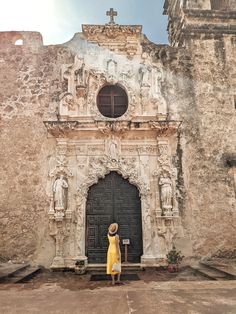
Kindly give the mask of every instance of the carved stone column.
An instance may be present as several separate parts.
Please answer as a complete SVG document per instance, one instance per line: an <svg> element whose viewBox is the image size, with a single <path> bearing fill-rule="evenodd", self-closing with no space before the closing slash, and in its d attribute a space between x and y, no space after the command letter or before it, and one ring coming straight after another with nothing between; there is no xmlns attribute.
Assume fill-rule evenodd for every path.
<svg viewBox="0 0 236 314"><path fill-rule="evenodd" d="M141 263L144 264L151 264L155 263L156 260L155 251L153 244L153 230L154 232L153 224L155 219L154 218L150 210L150 194L141 195L142 217L143 240L143 254L141 257Z"/></svg>
<svg viewBox="0 0 236 314"><path fill-rule="evenodd" d="M75 259L85 261L85 264L87 264L87 258L85 255L85 242L86 222L86 204L87 194L85 190L80 190L77 197L76 204L76 224L77 222L76 229L76 255Z"/></svg>
<svg viewBox="0 0 236 314"><path fill-rule="evenodd" d="M178 205L176 199L176 179L175 181L176 174L174 170L171 166L171 157L169 145L168 140L158 140L158 169L156 173L158 176L158 183L159 187L160 199L162 198L160 203L162 212L160 216L159 206L158 205L157 217L163 216L167 217L171 217L173 216L178 217ZM166 200L162 199L165 197Z"/></svg>
<svg viewBox="0 0 236 314"><path fill-rule="evenodd" d="M67 191L70 187L70 183L68 182L68 178L73 176L72 172L68 166L67 151L67 140L62 138L57 140L56 155L54 159L55 163L49 173L50 183L49 181L50 189L50 207L48 212L49 218L49 233L55 240L55 256L52 263L51 268L59 269L65 267L64 252L64 241L66 237L68 237L70 231L72 219L72 214L70 200L70 194L66 193L65 198L62 203L58 205L58 195L55 199L55 189L60 188L55 185L55 181L59 186L61 183L61 190L65 189ZM56 193L63 193L60 190Z"/></svg>

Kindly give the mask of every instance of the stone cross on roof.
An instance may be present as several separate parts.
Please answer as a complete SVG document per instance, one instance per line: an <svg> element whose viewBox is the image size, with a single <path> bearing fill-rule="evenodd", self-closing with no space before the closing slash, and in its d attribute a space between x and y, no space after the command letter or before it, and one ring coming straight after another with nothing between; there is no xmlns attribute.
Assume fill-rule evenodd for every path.
<svg viewBox="0 0 236 314"><path fill-rule="evenodd" d="M115 24L114 17L115 16L117 16L117 11L114 11L113 7L112 9L111 7L109 12L108 10L106 13L107 16L110 16L110 20L109 24Z"/></svg>

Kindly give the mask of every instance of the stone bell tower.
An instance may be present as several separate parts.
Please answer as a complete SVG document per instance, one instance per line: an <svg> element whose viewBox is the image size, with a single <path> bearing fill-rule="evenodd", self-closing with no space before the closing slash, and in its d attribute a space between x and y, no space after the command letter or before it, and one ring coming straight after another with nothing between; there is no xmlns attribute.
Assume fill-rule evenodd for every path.
<svg viewBox="0 0 236 314"><path fill-rule="evenodd" d="M236 151L236 145L235 132L235 99L236 81L235 72L236 62L235 58L236 52L236 2L232 0L165 0L164 12L169 18L168 28L170 45L186 56L181 58L182 74L177 76L178 80L183 79L183 85L179 85L175 91L176 99L180 95L182 87L185 91L185 96L176 104L180 119L183 121L180 145L183 150L183 168L186 193L185 214L190 215L188 220L192 227L190 232L193 245L193 255L211 254L227 256L232 250L232 238L233 230L229 227L231 219L235 220L235 214L236 210L234 184L234 175L235 171L226 166L225 160L227 156L233 156Z"/></svg>
<svg viewBox="0 0 236 314"><path fill-rule="evenodd" d="M222 34L230 34L234 33L233 26L235 23L235 18L236 2L233 0L166 0L164 6L164 14L168 14L169 18L168 29L170 42L172 46L183 46L188 39L198 36L202 38Z"/></svg>

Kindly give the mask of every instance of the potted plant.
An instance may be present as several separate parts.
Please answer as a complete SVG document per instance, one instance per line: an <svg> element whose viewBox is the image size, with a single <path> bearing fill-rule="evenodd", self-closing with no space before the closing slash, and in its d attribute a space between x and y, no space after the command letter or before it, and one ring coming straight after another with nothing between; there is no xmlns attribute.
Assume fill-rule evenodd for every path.
<svg viewBox="0 0 236 314"><path fill-rule="evenodd" d="M183 260L184 256L182 254L181 256L181 251L177 251L174 245L173 248L169 251L167 255L166 254L168 264L168 268L167 268L169 272L178 272L179 268L179 265L182 260Z"/></svg>
<svg viewBox="0 0 236 314"><path fill-rule="evenodd" d="M74 269L76 274L81 275L85 273L86 271L85 264L84 260L76 260L75 263L75 267Z"/></svg>

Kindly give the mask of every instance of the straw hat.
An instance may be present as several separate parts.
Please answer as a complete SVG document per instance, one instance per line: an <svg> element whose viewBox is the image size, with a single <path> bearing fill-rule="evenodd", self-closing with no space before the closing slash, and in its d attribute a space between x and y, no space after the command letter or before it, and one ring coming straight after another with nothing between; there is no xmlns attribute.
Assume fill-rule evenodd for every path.
<svg viewBox="0 0 236 314"><path fill-rule="evenodd" d="M108 230L110 234L115 234L117 232L118 228L118 224L117 223L113 223L109 226Z"/></svg>

